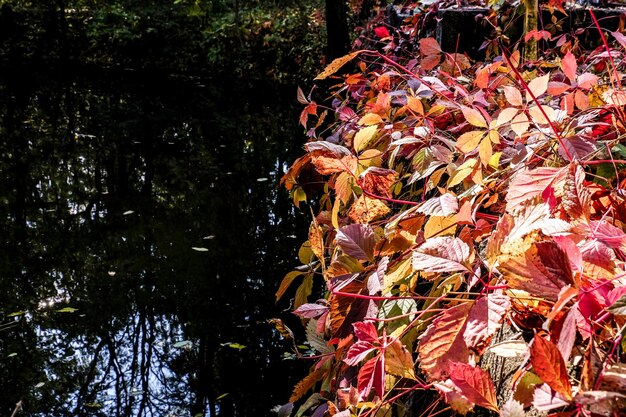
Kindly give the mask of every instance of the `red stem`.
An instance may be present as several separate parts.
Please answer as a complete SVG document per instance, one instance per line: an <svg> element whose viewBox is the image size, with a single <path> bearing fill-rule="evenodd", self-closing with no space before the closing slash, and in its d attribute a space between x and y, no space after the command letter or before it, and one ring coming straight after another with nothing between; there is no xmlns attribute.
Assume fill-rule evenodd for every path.
<svg viewBox="0 0 626 417"><path fill-rule="evenodd" d="M615 79L619 89L621 89L621 83L619 75L611 54L609 46L603 31L602 30L593 10L589 7L589 12L592 19L597 28L609 58L612 68Z"/></svg>

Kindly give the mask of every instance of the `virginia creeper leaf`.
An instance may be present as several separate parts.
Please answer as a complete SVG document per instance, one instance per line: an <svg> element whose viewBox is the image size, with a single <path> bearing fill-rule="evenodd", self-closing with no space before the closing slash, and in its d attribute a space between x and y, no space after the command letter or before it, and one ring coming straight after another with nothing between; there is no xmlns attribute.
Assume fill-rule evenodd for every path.
<svg viewBox="0 0 626 417"><path fill-rule="evenodd" d="M462 240L458 238L446 237L435 237L428 240L416 250L413 253L412 265L415 270L431 272L446 272L467 271L468 267L464 264L468 261L470 253L469 246Z"/></svg>
<svg viewBox="0 0 626 417"><path fill-rule="evenodd" d="M365 260L370 260L373 258L373 254L375 242L375 236L372 227L366 224L353 224L342 227L338 230L336 236L337 243L343 252L358 259Z"/></svg>
<svg viewBox="0 0 626 417"><path fill-rule="evenodd" d="M463 303L447 309L428 326L427 330L419 337L419 346L418 350L421 370L432 380L441 380L449 371L449 366L451 361L458 362L467 362L469 355L467 347L463 339L463 334L467 320L467 316L471 307L471 303Z"/></svg>
<svg viewBox="0 0 626 417"><path fill-rule="evenodd" d="M572 83L576 81L577 66L576 59L572 53L569 50L563 58L561 62L561 67L565 75L569 78Z"/></svg>
<svg viewBox="0 0 626 417"><path fill-rule="evenodd" d="M528 83L528 88L533 94L535 98L538 98L546 92L547 90L550 74L548 73L543 76L535 78ZM526 91L526 99L529 103L532 99L531 95Z"/></svg>
<svg viewBox="0 0 626 417"><path fill-rule="evenodd" d="M305 147L309 153L311 161L321 175L326 175L338 172L351 172L356 168L357 158L345 147L325 141L308 142Z"/></svg>
<svg viewBox="0 0 626 417"><path fill-rule="evenodd" d="M302 318L316 318L328 311L328 307L324 305L315 303L306 303L301 305L292 312Z"/></svg>
<svg viewBox="0 0 626 417"><path fill-rule="evenodd" d="M294 388L293 392L288 402L294 402L301 398L306 392L313 388L316 383L321 380L324 375L327 371L323 368L319 368L314 370L309 374L302 379Z"/></svg>
<svg viewBox="0 0 626 417"><path fill-rule="evenodd" d="M424 202L417 208L417 212L423 213L427 215L438 216L448 216L457 213L459 208L458 201L456 197L448 192L438 197L434 197Z"/></svg>
<svg viewBox="0 0 626 417"><path fill-rule="evenodd" d="M317 76L314 80L322 80L335 73L340 68L344 65L362 52L363 51L356 51L351 53L333 60L324 70L324 71Z"/></svg>
<svg viewBox="0 0 626 417"><path fill-rule="evenodd" d="M497 404L495 389L494 384L489 374L480 368L464 363L452 362L449 367L450 371L449 377L468 399L477 405L499 412Z"/></svg>
<svg viewBox="0 0 626 417"><path fill-rule="evenodd" d="M364 399L368 397L372 388L381 399L384 395L385 365L385 360L384 355L379 355L367 361L360 369L358 376L358 388L360 396Z"/></svg>
<svg viewBox="0 0 626 417"><path fill-rule="evenodd" d="M572 400L572 389L565 362L561 353L556 345L539 334L536 334L530 346L530 360L535 373L551 388L558 393L562 395L568 400Z"/></svg>
<svg viewBox="0 0 626 417"><path fill-rule="evenodd" d="M553 182L562 171L560 168L543 167L532 170L528 170L518 171L511 180L506 198L507 204L507 212L513 212L520 208L523 202L542 194L547 187Z"/></svg>
<svg viewBox="0 0 626 417"><path fill-rule="evenodd" d="M370 353L376 350L376 347L371 343L367 341L358 341L352 345L348 351L344 360L344 362L350 366L356 365L366 358Z"/></svg>
<svg viewBox="0 0 626 417"><path fill-rule="evenodd" d="M394 339L386 348L384 353L385 359L386 371L390 374L411 379L416 379L413 360L410 352L407 350L399 339Z"/></svg>
<svg viewBox="0 0 626 417"><path fill-rule="evenodd" d="M487 124L482 114L476 109L465 106L461 106L461 110L467 122L474 126L486 128Z"/></svg>
<svg viewBox="0 0 626 417"><path fill-rule="evenodd" d="M488 294L475 302L470 311L467 320L467 324L464 333L464 339L468 347L475 349L481 345L487 344L489 340L501 326L503 318L510 306L510 301L508 296L501 294Z"/></svg>

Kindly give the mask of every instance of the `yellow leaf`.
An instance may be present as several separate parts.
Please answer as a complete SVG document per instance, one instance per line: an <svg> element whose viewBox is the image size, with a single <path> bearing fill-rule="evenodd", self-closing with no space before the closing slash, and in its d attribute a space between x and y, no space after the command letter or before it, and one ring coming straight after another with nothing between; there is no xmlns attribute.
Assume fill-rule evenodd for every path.
<svg viewBox="0 0 626 417"><path fill-rule="evenodd" d="M383 120L380 115L373 113L369 113L364 116L358 121L358 124L361 125L369 126L379 124L379 123L383 123Z"/></svg>
<svg viewBox="0 0 626 417"><path fill-rule="evenodd" d="M339 214L340 204L340 199L336 198L334 202L331 214L331 222L333 226L335 229L339 229L338 212Z"/></svg>
<svg viewBox="0 0 626 417"><path fill-rule="evenodd" d="M312 249L311 248L311 244L309 240L306 240L301 246L298 252L298 256L299 260L302 264L306 265L312 262L315 255L314 254Z"/></svg>
<svg viewBox="0 0 626 417"><path fill-rule="evenodd" d="M315 256L320 260L322 264L322 268L325 269L324 250L324 237L323 230L317 222L314 216L309 229L309 241L311 244L311 249Z"/></svg>
<svg viewBox="0 0 626 417"><path fill-rule="evenodd" d="M495 152L491 157L489 161L489 166L493 168L493 169L497 169L498 167L500 158L502 154L502 152Z"/></svg>
<svg viewBox="0 0 626 417"><path fill-rule="evenodd" d="M485 135L486 131L471 131L463 134L458 138L456 146L460 150L464 153L472 152L478 145L482 139Z"/></svg>
<svg viewBox="0 0 626 417"><path fill-rule="evenodd" d="M335 73L336 71L363 51L359 50L351 53L342 57L340 57L332 61L325 69L325 70L316 77L315 80L322 80Z"/></svg>
<svg viewBox="0 0 626 417"><path fill-rule="evenodd" d="M482 127L486 128L487 124L484 118L481 113L477 110L466 106L461 106L461 110L467 122L477 127Z"/></svg>
<svg viewBox="0 0 626 417"><path fill-rule="evenodd" d="M424 227L424 236L426 239L437 236L455 235L457 227L456 215L453 214L449 216L431 216L427 222Z"/></svg>
<svg viewBox="0 0 626 417"><path fill-rule="evenodd" d="M389 344L385 350L385 367L387 372L393 375L416 380L416 377L414 371L414 364L411 353L406 348L399 339L396 338Z"/></svg>
<svg viewBox="0 0 626 417"><path fill-rule="evenodd" d="M411 261L411 257L409 257L397 263L386 272L384 279L384 286L383 293L387 293L397 284L404 280L409 278L413 274L413 270Z"/></svg>
<svg viewBox="0 0 626 417"><path fill-rule="evenodd" d="M488 134L489 139L492 143L497 144L501 143L500 142L500 135L498 131L496 130L490 130Z"/></svg>
<svg viewBox="0 0 626 417"><path fill-rule="evenodd" d="M276 301L278 301L289 287L294 280L294 279L303 274L303 272L298 271L294 270L287 273L281 282L280 286L276 293Z"/></svg>
<svg viewBox="0 0 626 417"><path fill-rule="evenodd" d="M307 197L305 192L304 191L301 187L297 187L293 192L293 201L295 206L299 208L300 201L301 202L305 202L307 201Z"/></svg>
<svg viewBox="0 0 626 417"><path fill-rule="evenodd" d="M480 143L479 148L479 153L480 159L483 165L483 166L487 167L489 163L490 159L492 155L492 149L491 142L492 141L487 138Z"/></svg>
<svg viewBox="0 0 626 417"><path fill-rule="evenodd" d="M359 165L366 169L372 166L382 166L382 152L377 149L367 149L360 154L358 160Z"/></svg>
<svg viewBox="0 0 626 417"><path fill-rule="evenodd" d="M365 127L357 132L354 138L354 148L358 153L365 148L369 143L373 137L377 132L378 128L374 125Z"/></svg>
<svg viewBox="0 0 626 417"><path fill-rule="evenodd" d="M460 183L468 177L472 172L477 163L477 159L471 158L455 169L454 173L450 178L448 182L448 187L452 187Z"/></svg>

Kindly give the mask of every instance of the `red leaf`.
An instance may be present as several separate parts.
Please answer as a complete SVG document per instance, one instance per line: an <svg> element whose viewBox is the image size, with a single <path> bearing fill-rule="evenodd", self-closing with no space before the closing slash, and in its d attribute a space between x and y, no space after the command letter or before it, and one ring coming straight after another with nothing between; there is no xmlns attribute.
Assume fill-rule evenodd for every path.
<svg viewBox="0 0 626 417"><path fill-rule="evenodd" d="M469 348L476 348L481 345L485 345L500 327L504 315L508 310L510 306L510 301L508 296L499 294L491 294L482 298L475 302L468 316L466 328L464 332L464 340Z"/></svg>
<svg viewBox="0 0 626 417"><path fill-rule="evenodd" d="M328 311L328 307L324 305L313 303L307 303L303 304L292 312L302 318L316 318L320 316L324 313Z"/></svg>
<svg viewBox="0 0 626 417"><path fill-rule="evenodd" d="M375 236L371 226L367 224L352 224L340 228L337 232L336 237L337 243L343 252L358 259L365 260L371 260L373 256L375 241Z"/></svg>
<svg viewBox="0 0 626 417"><path fill-rule="evenodd" d="M378 26L380 27L376 27L374 30L375 35L379 38L386 38L391 36L387 28L383 26Z"/></svg>
<svg viewBox="0 0 626 417"><path fill-rule="evenodd" d="M469 355L467 347L463 339L463 334L465 327L469 310L472 304L468 303L463 303L450 308L446 310L437 318L433 321L424 333L420 336L418 350L421 370L433 380L442 380L444 376L448 374L448 368L451 361L460 362L467 362Z"/></svg>
<svg viewBox="0 0 626 417"><path fill-rule="evenodd" d="M594 238L614 249L619 249L626 252L626 233L621 229L611 224L605 220L601 220L599 221L591 221L588 228L590 228L588 237Z"/></svg>
<svg viewBox="0 0 626 417"><path fill-rule="evenodd" d="M379 338L377 331L373 323L369 322L358 322L353 324L354 332L359 341L377 342Z"/></svg>
<svg viewBox="0 0 626 417"><path fill-rule="evenodd" d="M492 410L498 412L496 396L494 384L489 374L480 368L472 366L466 363L458 363L454 362L450 364L450 378L468 399L478 405Z"/></svg>
<svg viewBox="0 0 626 417"><path fill-rule="evenodd" d="M344 362L350 366L356 365L363 360L372 352L377 348L371 343L366 341L360 341L353 344L348 351L344 360Z"/></svg>
<svg viewBox="0 0 626 417"><path fill-rule="evenodd" d="M555 344L538 334L536 334L530 347L530 360L536 374L549 386L556 392L561 394L568 400L572 400L572 389L567 370L567 368L562 355Z"/></svg>
<svg viewBox="0 0 626 417"><path fill-rule="evenodd" d="M364 364L359 371L358 378L358 388L360 396L364 399L368 397L371 390L374 389L375 392L381 399L384 395L384 385L385 375L384 368L385 364L384 355L378 355Z"/></svg>
<svg viewBox="0 0 626 417"><path fill-rule="evenodd" d="M435 237L428 240L416 250L413 253L412 265L414 269L430 272L445 272L466 271L469 269L463 264L469 260L470 253L469 246L462 240L458 238L448 237Z"/></svg>
<svg viewBox="0 0 626 417"><path fill-rule="evenodd" d="M561 64L562 69L565 75L569 78L572 83L576 81L576 77L577 67L576 59L572 53L569 50L563 58Z"/></svg>

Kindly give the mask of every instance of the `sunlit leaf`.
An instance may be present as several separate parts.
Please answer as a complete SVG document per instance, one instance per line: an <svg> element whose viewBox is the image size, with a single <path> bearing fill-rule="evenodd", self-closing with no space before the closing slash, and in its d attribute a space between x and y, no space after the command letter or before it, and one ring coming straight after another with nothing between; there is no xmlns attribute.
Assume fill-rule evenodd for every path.
<svg viewBox="0 0 626 417"><path fill-rule="evenodd" d="M418 349L421 369L432 379L439 380L445 375L449 373L450 362L467 362L469 355L468 349L463 339L463 332L465 328L468 313L471 307L471 303L462 303L453 307L447 309L431 323L425 332L420 336Z"/></svg>
<svg viewBox="0 0 626 417"><path fill-rule="evenodd" d="M456 144L458 149L464 153L468 153L475 150L478 145L487 132L485 131L471 131L463 134L459 137Z"/></svg>
<svg viewBox="0 0 626 417"><path fill-rule="evenodd" d="M536 374L548 385L554 390L562 395L568 400L572 398L572 388L570 383L566 365L560 352L555 344L538 334L536 334L530 346L530 361Z"/></svg>
<svg viewBox="0 0 626 417"><path fill-rule="evenodd" d="M538 98L542 95L547 91L550 74L548 73L543 76L532 79L528 84L529 91L533 93L535 98ZM526 91L526 99L529 103L532 99L531 95Z"/></svg>
<svg viewBox="0 0 626 417"><path fill-rule="evenodd" d="M569 50L561 61L561 67L565 75L569 78L571 82L575 82L577 75L577 65L575 56Z"/></svg>
<svg viewBox="0 0 626 417"><path fill-rule="evenodd" d="M338 229L336 237L337 243L343 252L358 259L367 260L372 259L375 242L375 236L371 226L364 224L351 224Z"/></svg>
<svg viewBox="0 0 626 417"><path fill-rule="evenodd" d="M499 412L497 404L496 395L494 384L489 374L480 368L464 363L452 362L449 367L450 371L449 377L468 399L477 405Z"/></svg>
<svg viewBox="0 0 626 417"><path fill-rule="evenodd" d="M476 109L464 106L461 106L461 110L467 122L474 126L479 127L486 128L487 124L485 119L481 113Z"/></svg>
<svg viewBox="0 0 626 417"><path fill-rule="evenodd" d="M355 151L359 152L364 149L365 149L378 130L378 127L375 125L370 125L366 127L359 130L356 134L354 138L354 145Z"/></svg>
<svg viewBox="0 0 626 417"><path fill-rule="evenodd" d="M465 242L458 238L448 237L435 237L428 240L413 252L412 264L414 269L429 272L443 272L468 271L468 267L464 264L468 261L470 253L469 247Z"/></svg>

